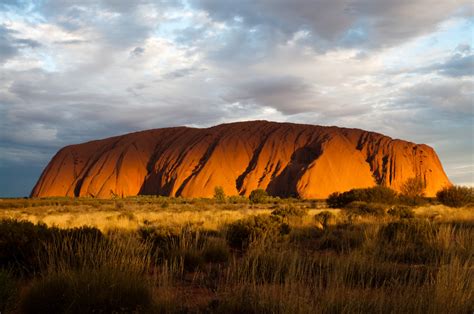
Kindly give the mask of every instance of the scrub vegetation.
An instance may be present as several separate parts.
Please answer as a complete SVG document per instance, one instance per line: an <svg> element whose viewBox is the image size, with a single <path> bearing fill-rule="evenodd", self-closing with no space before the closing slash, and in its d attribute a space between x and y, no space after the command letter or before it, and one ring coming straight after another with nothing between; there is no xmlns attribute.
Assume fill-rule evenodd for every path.
<svg viewBox="0 0 474 314"><path fill-rule="evenodd" d="M333 313L472 313L474 309L474 209L462 190L444 190L438 195L439 199L426 199L418 193L402 196L388 189L379 187L334 194L327 201L273 198L260 191L253 193L253 199L225 195L218 187L213 199L193 199L154 197L149 196L107 200L82 198L6 199L0 201L0 313Z"/></svg>

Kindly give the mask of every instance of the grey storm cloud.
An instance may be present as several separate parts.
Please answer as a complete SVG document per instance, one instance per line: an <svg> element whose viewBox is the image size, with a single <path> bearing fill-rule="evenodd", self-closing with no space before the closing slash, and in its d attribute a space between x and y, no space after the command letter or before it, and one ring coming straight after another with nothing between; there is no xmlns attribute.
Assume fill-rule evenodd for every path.
<svg viewBox="0 0 474 314"><path fill-rule="evenodd" d="M325 50L332 49L337 46L374 47L390 46L432 30L439 23L454 13L468 15L473 14L468 0L443 1L421 0L416 1L402 0L389 0L385 1L371 0L297 0L293 1L277 0L269 0L255 1L251 0L235 1L209 0L190 0L191 4L208 12L213 19L227 23L232 26L238 33L250 30L267 32L269 37L288 40L298 31L309 31L311 38L310 43L319 50Z"/></svg>
<svg viewBox="0 0 474 314"><path fill-rule="evenodd" d="M225 101L232 103L237 102L255 104L273 108L285 114L294 114L307 111L315 110L314 101L314 92L309 84L306 83L301 79L297 77L285 76L280 77L262 77L250 79L239 83L224 96Z"/></svg>
<svg viewBox="0 0 474 314"><path fill-rule="evenodd" d="M144 19L142 9L147 13L147 8L174 7L182 5L179 2L165 1L138 0L138 1L114 0L103 0L99 1L91 0L73 0L69 1L55 0L49 0L39 4L37 10L47 19L54 22L68 31L73 32L92 27L102 35L101 40L115 47L129 47L135 45L140 45L151 33L160 22L159 18L151 21Z"/></svg>
<svg viewBox="0 0 474 314"><path fill-rule="evenodd" d="M451 56L441 62L434 63L434 64L417 69L414 69L413 73L436 73L440 75L451 77L458 77L460 78L465 77L474 76L474 55L471 51L471 48L469 44L462 44L455 48Z"/></svg>
<svg viewBox="0 0 474 314"><path fill-rule="evenodd" d="M18 38L17 35L18 35L16 31L9 28L5 26L0 24L0 62L4 61L18 54L20 49L27 48L36 48L41 46L41 44L34 40L26 38Z"/></svg>
<svg viewBox="0 0 474 314"><path fill-rule="evenodd" d="M438 80L420 83L410 87L403 91L399 98L399 103L407 104L411 106L419 107L432 108L436 110L441 111L445 114L450 113L457 114L463 116L467 115L472 117L473 113L474 86L474 82L470 81L462 81L451 79L447 79L442 81Z"/></svg>
<svg viewBox="0 0 474 314"><path fill-rule="evenodd" d="M474 76L474 54L464 56L457 54L442 64L440 64L437 68L440 74L454 77L463 76Z"/></svg>

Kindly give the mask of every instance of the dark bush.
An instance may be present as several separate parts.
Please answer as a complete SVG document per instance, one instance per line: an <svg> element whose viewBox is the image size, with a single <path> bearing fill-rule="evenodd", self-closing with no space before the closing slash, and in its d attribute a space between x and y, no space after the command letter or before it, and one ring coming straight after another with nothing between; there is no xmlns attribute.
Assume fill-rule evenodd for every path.
<svg viewBox="0 0 474 314"><path fill-rule="evenodd" d="M460 186L449 186L451 187L446 187L439 191L438 191L436 196L438 201L447 206L454 207L461 207L470 204L474 203L474 188L470 187Z"/></svg>
<svg viewBox="0 0 474 314"><path fill-rule="evenodd" d="M381 228L378 235L378 245L377 256L386 260L404 263L422 263L424 264L437 261L440 253L440 249L436 244L435 240L438 229L436 225L423 220L409 219L411 220L402 220L389 223Z"/></svg>
<svg viewBox="0 0 474 314"><path fill-rule="evenodd" d="M175 255L177 256L173 256L170 258L181 258L183 262L184 269L187 271L194 271L199 268L203 266L205 261L201 250L194 248L183 248L174 252L178 253Z"/></svg>
<svg viewBox="0 0 474 314"><path fill-rule="evenodd" d="M11 220L10 219L0 221L0 268L11 268L16 274L30 274L39 270L39 263L38 254L47 242L53 240L53 232L43 224L34 224L30 222Z"/></svg>
<svg viewBox="0 0 474 314"><path fill-rule="evenodd" d="M410 206L421 206L426 205L429 201L430 200L426 198L421 196L409 197L405 195L400 195L399 198L399 203L402 204Z"/></svg>
<svg viewBox="0 0 474 314"><path fill-rule="evenodd" d="M202 256L197 256L196 252L202 249L205 239L199 230L195 229L191 226L186 226L182 228L174 228L166 226L144 226L138 230L141 240L152 242L152 248L153 256L156 262L160 262L171 259L184 260L186 270L191 270L203 263L203 259ZM186 262L190 266L186 268Z"/></svg>
<svg viewBox="0 0 474 314"><path fill-rule="evenodd" d="M414 218L415 216L415 214L413 210L410 206L401 205L397 205L388 210L388 214L395 217L405 219Z"/></svg>
<svg viewBox="0 0 474 314"><path fill-rule="evenodd" d="M343 208L348 204L355 201L360 201L370 203L391 204L395 204L397 201L397 193L393 190L387 187L379 186L374 186L376 187L361 189L353 189L349 191L341 193L337 192L331 194L328 198L326 202L330 208Z"/></svg>
<svg viewBox="0 0 474 314"><path fill-rule="evenodd" d="M206 262L215 263L224 263L228 261L230 257L230 252L228 247L224 240L216 239L211 239L213 240L208 240L204 247L203 252L204 258Z"/></svg>
<svg viewBox="0 0 474 314"><path fill-rule="evenodd" d="M268 197L268 195L266 191L262 189L258 189L254 190L250 193L249 198L250 202L255 204L264 203L267 201Z"/></svg>
<svg viewBox="0 0 474 314"><path fill-rule="evenodd" d="M368 203L361 201L355 201L346 205L344 209L350 214L354 215L367 216L376 216L380 217L385 215L386 211L386 205L375 203Z"/></svg>
<svg viewBox="0 0 474 314"><path fill-rule="evenodd" d="M180 236L181 231L169 227L157 226L144 226L138 229L138 233L140 238L145 241L151 241L155 258L160 259L168 256L172 245L179 246Z"/></svg>
<svg viewBox="0 0 474 314"><path fill-rule="evenodd" d="M274 239L281 235L289 233L289 229L287 224L283 223L280 217L274 216L258 215L239 220L229 225L227 230L226 237L228 243L232 248L241 249L245 249L252 241L260 239Z"/></svg>
<svg viewBox="0 0 474 314"><path fill-rule="evenodd" d="M0 313L4 313L12 307L14 303L17 293L18 286L12 275L8 272L0 269Z"/></svg>
<svg viewBox="0 0 474 314"><path fill-rule="evenodd" d="M0 268L12 268L16 274L26 274L30 275L40 270L41 265L40 263L41 257L45 252L45 248L51 243L59 241L63 238L68 237L71 241L71 245L75 246L81 241L86 241L89 239L96 239L104 237L98 228L86 227L67 229L49 228L44 224L36 224L26 221L18 221L9 219L0 221Z"/></svg>
<svg viewBox="0 0 474 314"><path fill-rule="evenodd" d="M292 205L281 208L277 208L271 212L271 215L275 216L280 217L287 223L299 223L301 222L303 217L307 215L307 210L305 209L297 208L293 206L290 206Z"/></svg>
<svg viewBox="0 0 474 314"><path fill-rule="evenodd" d="M21 307L23 313L106 313L132 313L153 312L153 302L152 295L146 280L134 274L116 270L103 269L91 271L51 274L34 282L31 287L22 298Z"/></svg>
<svg viewBox="0 0 474 314"><path fill-rule="evenodd" d="M330 194L327 199L326 201L327 205L331 208L341 208L345 205L351 202L348 197L348 194L341 193L337 192L333 192L335 193Z"/></svg>
<svg viewBox="0 0 474 314"><path fill-rule="evenodd" d="M359 226L350 224L345 224L343 225L338 225L332 228L328 229L323 233L318 246L318 249L323 250L333 250L337 252L345 252L361 247L365 240L363 227Z"/></svg>

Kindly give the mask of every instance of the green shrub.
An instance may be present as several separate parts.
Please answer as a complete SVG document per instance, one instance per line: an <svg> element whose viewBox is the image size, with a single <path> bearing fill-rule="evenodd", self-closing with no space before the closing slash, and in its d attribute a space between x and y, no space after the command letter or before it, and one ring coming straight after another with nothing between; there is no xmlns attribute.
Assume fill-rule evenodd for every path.
<svg viewBox="0 0 474 314"><path fill-rule="evenodd" d="M17 295L17 284L12 275L8 272L4 270L0 270L0 313L4 313L8 310L13 306L15 299Z"/></svg>
<svg viewBox="0 0 474 314"><path fill-rule="evenodd" d="M397 193L393 190L387 187L379 186L369 188L361 189L353 189L349 191L341 193L337 192L331 194L326 201L330 208L342 208L352 202L356 201L360 201L370 203L391 204L395 204L397 201Z"/></svg>
<svg viewBox="0 0 474 314"><path fill-rule="evenodd" d="M451 187L446 187L439 191L438 191L436 196L438 201L447 206L454 207L461 207L474 202L474 188L470 187L460 186L449 186Z"/></svg>
<svg viewBox="0 0 474 314"><path fill-rule="evenodd" d="M402 205L397 205L388 210L388 214L395 217L405 219L414 218L415 216L415 214L412 208L408 206Z"/></svg>
<svg viewBox="0 0 474 314"><path fill-rule="evenodd" d="M377 237L378 247L377 252L377 256L386 260L404 263L429 263L437 261L439 256L440 250L435 241L438 230L436 225L423 220L409 219L411 220L402 220L389 223L381 228Z"/></svg>
<svg viewBox="0 0 474 314"><path fill-rule="evenodd" d="M268 195L266 191L262 189L258 189L254 190L250 193L249 198L250 202L254 204L264 203L267 201L268 197Z"/></svg>
<svg viewBox="0 0 474 314"><path fill-rule="evenodd" d="M274 239L281 235L289 233L288 224L282 223L281 218L274 216L258 215L239 220L229 225L227 229L226 238L228 243L232 248L241 249L248 247L253 241L261 239Z"/></svg>
<svg viewBox="0 0 474 314"><path fill-rule="evenodd" d="M136 274L130 274L121 270L105 269L90 271L53 273L34 282L21 301L21 309L23 313L124 313L153 312L153 298L147 281Z"/></svg>
<svg viewBox="0 0 474 314"><path fill-rule="evenodd" d="M344 209L346 209L349 214L353 214L363 216L376 216L380 217L385 215L386 207L386 205L375 203L368 203L361 201L355 201L346 205Z"/></svg>
<svg viewBox="0 0 474 314"><path fill-rule="evenodd" d="M325 229L329 226L335 224L336 220L336 218L334 214L328 211L322 211L314 216L315 220L320 223L323 227Z"/></svg>

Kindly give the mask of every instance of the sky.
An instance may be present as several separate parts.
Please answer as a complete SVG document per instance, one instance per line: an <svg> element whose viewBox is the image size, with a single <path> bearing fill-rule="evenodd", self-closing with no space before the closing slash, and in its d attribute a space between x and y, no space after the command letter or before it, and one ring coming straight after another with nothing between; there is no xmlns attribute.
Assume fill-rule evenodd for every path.
<svg viewBox="0 0 474 314"><path fill-rule="evenodd" d="M468 0L196 0L155 1L139 0L40 0L36 1L0 0L0 197L28 196L43 169L58 150L63 146L140 130L173 126L205 127L233 121L264 120L359 128L418 143L426 143L435 149L451 182L462 185L474 185L474 103L474 7Z"/></svg>

